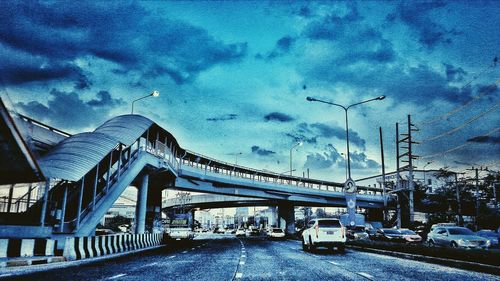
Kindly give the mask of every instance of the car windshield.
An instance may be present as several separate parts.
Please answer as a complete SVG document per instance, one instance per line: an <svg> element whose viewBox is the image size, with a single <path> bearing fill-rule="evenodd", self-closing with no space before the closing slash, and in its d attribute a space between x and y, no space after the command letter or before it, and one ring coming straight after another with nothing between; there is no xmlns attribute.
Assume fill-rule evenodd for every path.
<svg viewBox="0 0 500 281"><path fill-rule="evenodd" d="M401 234L398 230L392 229L385 229L382 231L386 234Z"/></svg>
<svg viewBox="0 0 500 281"><path fill-rule="evenodd" d="M318 223L319 226L322 227L341 227L340 222L337 220L319 220Z"/></svg>
<svg viewBox="0 0 500 281"><path fill-rule="evenodd" d="M283 233L283 230L279 228L276 228L271 231L274 233Z"/></svg>
<svg viewBox="0 0 500 281"><path fill-rule="evenodd" d="M410 230L400 230L401 233L407 235L416 235L416 233L414 231Z"/></svg>
<svg viewBox="0 0 500 281"><path fill-rule="evenodd" d="M470 229L464 228L448 228L450 235L474 235L474 234Z"/></svg>

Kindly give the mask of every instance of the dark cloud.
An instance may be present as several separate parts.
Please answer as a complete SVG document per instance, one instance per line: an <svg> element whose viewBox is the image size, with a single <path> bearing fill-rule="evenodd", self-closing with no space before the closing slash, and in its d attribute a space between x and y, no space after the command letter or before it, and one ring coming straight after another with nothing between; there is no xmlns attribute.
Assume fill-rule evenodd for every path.
<svg viewBox="0 0 500 281"><path fill-rule="evenodd" d="M286 36L279 39L276 43L276 45L273 50L272 50L264 56L260 54L256 54L256 58L260 59L264 59L268 61L270 61L279 57L281 57L289 53L294 44L296 40L297 39L290 36Z"/></svg>
<svg viewBox="0 0 500 281"><path fill-rule="evenodd" d="M335 147L330 144L328 144L324 149L323 153L318 153L308 154L304 166L305 168L318 169L326 169L332 167L335 163L344 161L342 157Z"/></svg>
<svg viewBox="0 0 500 281"><path fill-rule="evenodd" d="M348 4L347 11L344 15L338 15L337 13L333 13L311 22L306 26L303 35L307 38L313 40L322 40L331 41L336 49L344 49L348 50L334 59L330 65L343 65L348 66L360 62L387 63L395 61L396 55L391 42L383 38L381 32L363 23L363 18L359 15L356 4Z"/></svg>
<svg viewBox="0 0 500 281"><path fill-rule="evenodd" d="M208 119L205 120L215 122L219 121L223 121L234 120L236 119L238 115L236 114L224 114L226 115L222 115L217 117L206 118Z"/></svg>
<svg viewBox="0 0 500 281"><path fill-rule="evenodd" d="M309 126L312 128L322 137L327 138L335 137L339 139L346 139L346 133L345 129L338 126L331 126L326 124L318 123L314 123ZM349 140L356 145L364 150L365 149L366 141L360 137L358 133L349 129Z"/></svg>
<svg viewBox="0 0 500 281"><path fill-rule="evenodd" d="M276 153L276 152L269 150L261 148L258 146L255 145L251 147L252 154L253 153L254 153L260 156L268 156Z"/></svg>
<svg viewBox="0 0 500 281"><path fill-rule="evenodd" d="M377 162L373 160L368 158L365 153L361 152L350 152L350 156L351 166L352 169L377 169L381 167L381 165Z"/></svg>
<svg viewBox="0 0 500 281"><path fill-rule="evenodd" d="M500 143L500 137L488 136L477 136L469 139L467 139L467 142L486 143L491 143L496 144Z"/></svg>
<svg viewBox="0 0 500 281"><path fill-rule="evenodd" d="M89 80L83 78L81 71L73 62L77 59L89 56L113 62L124 69L144 71L147 79L163 75L171 77L176 83L181 84L191 81L201 72L218 64L236 62L246 55L247 45L243 43L226 44L213 38L205 30L180 21L169 20L150 13L137 2L125 4L116 2L45 2L3 1L0 6L0 46L14 50L20 56L24 56L29 59L13 60L15 63L8 69L17 69L17 73L4 77L6 83L20 83L61 78L74 80L78 89L90 87Z"/></svg>
<svg viewBox="0 0 500 281"><path fill-rule="evenodd" d="M442 8L446 6L446 2L442 1L417 1L415 2L401 2L401 4L397 6L395 13L390 15L386 18L389 22L393 22L398 18L412 29L417 35L421 44L428 48L432 48L439 44L448 44L452 42L452 37L461 33L455 30L448 30L443 26L433 21L429 15L431 11Z"/></svg>
<svg viewBox="0 0 500 281"><path fill-rule="evenodd" d="M284 113L276 112L272 112L264 116L264 120L267 121L271 121L286 122L290 122L296 119Z"/></svg>
<svg viewBox="0 0 500 281"><path fill-rule="evenodd" d="M346 160L331 143L324 147L322 152L318 153L308 154L306 162L304 165L305 168L320 169L325 169L329 168L334 167L341 169L345 169ZM350 152L351 169L377 169L381 167L380 164L373 160L368 158L363 152Z"/></svg>
<svg viewBox="0 0 500 281"><path fill-rule="evenodd" d="M458 82L463 81L465 75L467 75L467 71L466 73L463 69L459 67L457 68L452 65L446 64L445 62L444 67L445 65L445 69L447 81L454 82Z"/></svg>
<svg viewBox="0 0 500 281"><path fill-rule="evenodd" d="M97 94L97 99L93 99L85 103L88 105L94 107L115 107L123 105L125 105L125 103L122 98L117 99L113 99L108 91L99 91Z"/></svg>
<svg viewBox="0 0 500 281"><path fill-rule="evenodd" d="M79 129L97 125L108 119L110 110L125 103L122 99L114 99L105 91L101 91L97 94L97 98L87 101L82 100L79 95L73 92L64 92L53 89L49 94L50 96L48 100L47 105L34 101L27 103L20 102L15 105L27 115L41 121L46 122L53 126L63 129L72 131Z"/></svg>

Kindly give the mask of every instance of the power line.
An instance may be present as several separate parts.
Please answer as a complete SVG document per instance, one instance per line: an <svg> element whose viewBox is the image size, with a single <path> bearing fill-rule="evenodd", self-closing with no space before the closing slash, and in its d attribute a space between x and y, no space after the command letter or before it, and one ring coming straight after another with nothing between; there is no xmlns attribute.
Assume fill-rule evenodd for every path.
<svg viewBox="0 0 500 281"><path fill-rule="evenodd" d="M500 105L500 103L496 104L480 114L470 119L457 127L443 133L439 135L423 140L422 143L435 140L440 138L444 136L452 134L462 129L468 125L474 122L485 115L493 111L497 110Z"/></svg>
<svg viewBox="0 0 500 281"><path fill-rule="evenodd" d="M430 125L442 120L443 120L461 111L468 106L477 100L488 94L488 92L486 88L483 92L473 98L468 102L457 108L440 116L420 122L419 124L424 125ZM491 72L495 69L497 61L498 61L498 57L495 57L490 65L486 67L482 70L471 80L461 87L461 89L462 89L468 86L473 82L476 80L488 70L491 68ZM493 86L491 84L488 88Z"/></svg>
<svg viewBox="0 0 500 281"><path fill-rule="evenodd" d="M468 143L463 144L445 151L443 152L438 153L430 155L421 156L420 158L423 159L432 158L446 154L463 148L474 143L470 142L466 142ZM500 127L497 127L495 128L483 136L489 136L496 132L500 130Z"/></svg>

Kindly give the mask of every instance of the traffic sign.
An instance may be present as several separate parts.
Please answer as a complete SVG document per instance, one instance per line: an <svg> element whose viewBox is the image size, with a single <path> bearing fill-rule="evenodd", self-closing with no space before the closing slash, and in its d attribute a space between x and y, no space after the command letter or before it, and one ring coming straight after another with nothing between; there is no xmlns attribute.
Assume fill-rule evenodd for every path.
<svg viewBox="0 0 500 281"><path fill-rule="evenodd" d="M357 188L355 183L353 179L349 178L344 184L344 192L347 193L352 194L356 192Z"/></svg>

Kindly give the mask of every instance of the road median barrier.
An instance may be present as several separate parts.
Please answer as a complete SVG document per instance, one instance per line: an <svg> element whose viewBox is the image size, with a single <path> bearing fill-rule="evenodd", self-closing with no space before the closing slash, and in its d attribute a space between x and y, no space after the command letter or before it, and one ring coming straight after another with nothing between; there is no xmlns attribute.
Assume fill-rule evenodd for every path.
<svg viewBox="0 0 500 281"><path fill-rule="evenodd" d="M367 240L359 240L355 241L349 241L347 244L348 247L353 249L383 254L395 256L403 258L440 264L463 269L478 271L493 274L500 275L500 253L481 249L462 249L431 246L423 244L409 244Z"/></svg>

